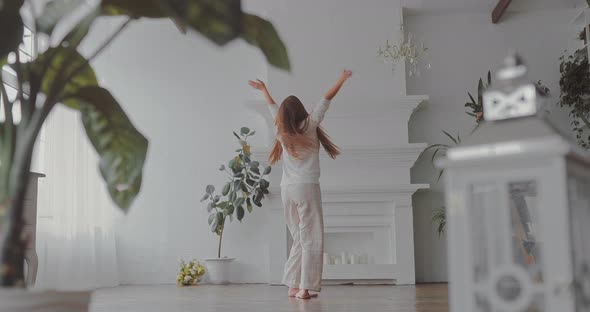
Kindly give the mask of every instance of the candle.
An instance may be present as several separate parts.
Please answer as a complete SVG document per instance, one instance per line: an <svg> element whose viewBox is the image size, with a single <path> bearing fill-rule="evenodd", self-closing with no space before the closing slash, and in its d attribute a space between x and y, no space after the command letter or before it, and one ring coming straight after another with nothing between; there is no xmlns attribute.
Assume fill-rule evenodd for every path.
<svg viewBox="0 0 590 312"><path fill-rule="evenodd" d="M341 255L341 260L342 264L347 264L348 260L348 258L346 252L342 252Z"/></svg>

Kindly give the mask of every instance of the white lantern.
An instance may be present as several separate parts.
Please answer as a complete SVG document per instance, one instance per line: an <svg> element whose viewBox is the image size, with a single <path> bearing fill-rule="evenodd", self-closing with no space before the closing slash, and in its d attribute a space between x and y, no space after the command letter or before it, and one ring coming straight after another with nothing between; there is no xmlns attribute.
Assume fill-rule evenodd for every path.
<svg viewBox="0 0 590 312"><path fill-rule="evenodd" d="M438 162L439 167L444 168L448 225L450 305L452 311L477 312L548 311L553 312L590 311L590 239L590 212L590 162L585 153L540 116L540 98L534 85L526 80L527 69L517 56L507 58L506 66L497 73L497 85L484 94L484 121L473 134L459 146L449 150L446 157Z"/></svg>

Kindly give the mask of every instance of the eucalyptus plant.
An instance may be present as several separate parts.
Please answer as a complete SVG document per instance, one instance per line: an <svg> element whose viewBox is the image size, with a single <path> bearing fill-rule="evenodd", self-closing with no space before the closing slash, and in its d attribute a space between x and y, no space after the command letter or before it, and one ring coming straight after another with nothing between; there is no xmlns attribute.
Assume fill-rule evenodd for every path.
<svg viewBox="0 0 590 312"><path fill-rule="evenodd" d="M239 140L240 148L236 150L237 155L228 162L227 166L222 164L219 170L227 174L227 180L224 184L220 195L215 194L215 187L211 185L206 186L206 192L200 202L207 201L207 212L210 213L208 220L211 230L219 236L218 253L218 258L221 258L221 250L223 234L227 219L232 221L235 213L237 220L241 222L245 216L245 209L251 214L254 205L261 207L261 202L269 192L270 183L264 177L271 173L271 169L270 165L262 169L259 162L252 159L251 150L250 146L247 141L249 137L253 136L255 132L246 127L241 127L239 136L236 132L232 133Z"/></svg>
<svg viewBox="0 0 590 312"><path fill-rule="evenodd" d="M34 145L42 126L52 109L58 105L64 105L79 112L86 133L100 158L99 167L111 197L118 207L126 211L140 190L142 179L142 172L148 148L148 140L132 124L118 102L108 90L100 86L90 63L118 36L133 22L141 18L171 18L183 33L189 29L202 35L218 46L239 38L261 49L270 64L285 70L290 68L286 49L271 23L257 16L242 12L240 0L103 0L94 6L62 37L53 32L66 17L78 10L84 1L72 0L48 0L39 16L32 12L33 0L25 6L25 0L0 0L0 67L9 66L15 73L17 95L15 99L9 99L5 86L5 74L0 75L0 89L5 119L0 122L0 285L7 287L24 286L24 253L28 238L23 237L23 208ZM122 24L92 53L85 57L78 52L79 45L87 35L93 23L102 16L123 16ZM32 31L49 37L55 44L31 61L20 60L19 47L22 42L24 27L21 11L33 17ZM15 120L13 114L14 110L20 110L20 120ZM9 63L9 55L14 55L15 60Z"/></svg>

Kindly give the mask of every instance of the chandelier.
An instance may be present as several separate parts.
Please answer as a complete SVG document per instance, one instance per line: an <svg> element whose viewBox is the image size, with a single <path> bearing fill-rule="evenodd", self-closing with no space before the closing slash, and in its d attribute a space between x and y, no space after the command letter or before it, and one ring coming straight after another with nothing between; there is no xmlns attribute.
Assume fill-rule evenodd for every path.
<svg viewBox="0 0 590 312"><path fill-rule="evenodd" d="M420 63L423 57L427 54L428 48L425 47L424 42L417 44L412 33L411 32L406 35L403 24L400 24L400 39L398 43L393 45L387 39L384 45L380 45L377 52L377 57L381 59L384 63L391 64L393 72L397 63L402 60L407 60L409 65L408 74L411 77L416 76L420 76ZM430 69L431 65L427 64L424 68Z"/></svg>

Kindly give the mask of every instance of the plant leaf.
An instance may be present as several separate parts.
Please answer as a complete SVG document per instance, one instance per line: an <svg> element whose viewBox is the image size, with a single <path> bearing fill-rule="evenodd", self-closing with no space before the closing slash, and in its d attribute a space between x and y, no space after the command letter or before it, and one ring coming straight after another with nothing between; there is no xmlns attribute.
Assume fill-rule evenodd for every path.
<svg viewBox="0 0 590 312"><path fill-rule="evenodd" d="M0 29L2 34L0 41L0 66L4 65L6 61L6 58L11 51L16 51L22 41L24 30L24 25L20 13L20 9L24 2L24 0L14 0L12 1L2 1L0 7Z"/></svg>
<svg viewBox="0 0 590 312"><path fill-rule="evenodd" d="M212 225L212 223L215 219L216 221L217 213L213 213L209 215L208 222L209 225Z"/></svg>
<svg viewBox="0 0 590 312"><path fill-rule="evenodd" d="M238 206L237 209L237 217L238 221L242 222L241 221L243 218L245 214L244 208L242 206Z"/></svg>
<svg viewBox="0 0 590 312"><path fill-rule="evenodd" d="M210 195L211 194L206 193L208 194L206 194L201 198L200 202L202 202L208 199L209 199Z"/></svg>
<svg viewBox="0 0 590 312"><path fill-rule="evenodd" d="M251 213L253 209L252 202L251 204L251 200L252 199L248 198L246 200L246 206L249 213Z"/></svg>
<svg viewBox="0 0 590 312"><path fill-rule="evenodd" d="M270 174L272 169L271 166L267 166L264 171L263 174L263 175L267 175Z"/></svg>
<svg viewBox="0 0 590 312"><path fill-rule="evenodd" d="M247 127L243 127L240 129L240 133L243 135L249 134L250 133L250 129Z"/></svg>
<svg viewBox="0 0 590 312"><path fill-rule="evenodd" d="M219 214L215 213L212 215L214 216L212 222L210 223L210 227L212 232L216 232L217 228L219 224L219 218L216 216Z"/></svg>
<svg viewBox="0 0 590 312"><path fill-rule="evenodd" d="M480 106L483 105L483 94L485 90L481 77L478 83L478 100L477 104Z"/></svg>
<svg viewBox="0 0 590 312"><path fill-rule="evenodd" d="M233 132L234 136L239 140L240 140L241 143L241 138L234 130Z"/></svg>
<svg viewBox="0 0 590 312"><path fill-rule="evenodd" d="M106 183L112 199L119 207L126 211L140 190L142 177L142 172L148 148L148 141L133 125L113 96L105 89L98 87L84 87L77 92L75 97L79 104L83 124L87 135L100 157L100 171Z"/></svg>
<svg viewBox="0 0 590 312"><path fill-rule="evenodd" d="M208 203L207 208L207 212L211 212L214 208L215 204L213 202L209 202L211 203Z"/></svg>
<svg viewBox="0 0 590 312"><path fill-rule="evenodd" d="M191 28L218 45L223 45L238 37L242 30L242 22L243 14L241 10L241 1L233 0L130 0L103 0L101 4L103 11L103 15L115 16L118 15L127 15L136 18L142 17L155 18L172 18L183 27L187 25Z"/></svg>
<svg viewBox="0 0 590 312"><path fill-rule="evenodd" d="M243 17L243 29L242 38L250 44L260 48L267 59L268 63L278 68L290 71L291 67L286 47L285 47L272 23L255 15L245 14Z"/></svg>
<svg viewBox="0 0 590 312"><path fill-rule="evenodd" d="M447 136L448 136L457 146L458 142L454 137L444 130L441 131Z"/></svg>
<svg viewBox="0 0 590 312"><path fill-rule="evenodd" d="M223 196L227 196L227 195L229 192L231 188L231 183L229 182L225 184L223 188L222 193Z"/></svg>
<svg viewBox="0 0 590 312"><path fill-rule="evenodd" d="M238 207L242 205L244 203L245 199L242 197L238 197L233 203L234 206Z"/></svg>
<svg viewBox="0 0 590 312"><path fill-rule="evenodd" d="M437 178L437 184L440 180L440 179L442 176L444 172L444 170L440 170L439 174Z"/></svg>
<svg viewBox="0 0 590 312"><path fill-rule="evenodd" d="M231 216L234 212L235 208L236 207L231 204L229 204L224 210L224 214L227 216Z"/></svg>
<svg viewBox="0 0 590 312"><path fill-rule="evenodd" d="M226 201L222 202L218 204L217 203L217 207L221 209L225 209L227 207L231 204L229 201Z"/></svg>
<svg viewBox="0 0 590 312"><path fill-rule="evenodd" d="M58 82L58 75L62 66L64 66L62 80L71 75L78 67L83 65L83 69L73 76L71 80L67 83L63 89L63 94L58 99L58 101L69 107L79 110L81 105L75 96L83 87L96 87L98 84L94 71L83 56L71 48L58 47L49 49L42 54L31 64L33 71L40 76L44 64L49 57L52 60L41 83L41 91L47 96L52 90L53 84Z"/></svg>
<svg viewBox="0 0 590 312"><path fill-rule="evenodd" d="M436 149L433 154L431 159L432 160L430 161L434 163L435 158L437 154L441 149Z"/></svg>
<svg viewBox="0 0 590 312"><path fill-rule="evenodd" d="M468 94L468 95L472 104L475 105L479 104L477 103L479 102L476 102L474 98L470 93L469 91Z"/></svg>
<svg viewBox="0 0 590 312"><path fill-rule="evenodd" d="M54 0L46 3L43 9L41 16L36 21L37 25L37 29L39 32L51 35L55 27L61 19L62 20L66 16L74 11L82 2L78 0Z"/></svg>

